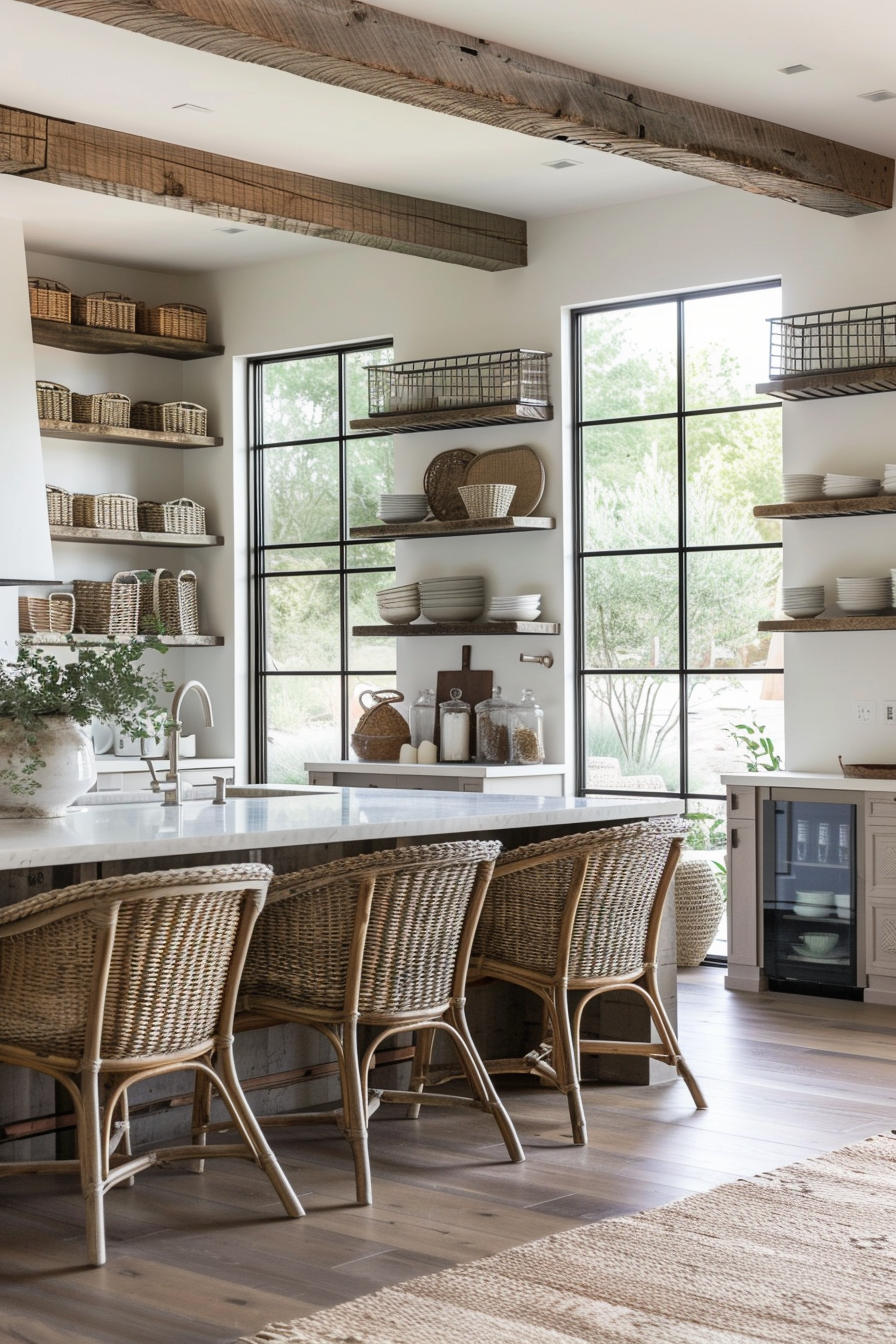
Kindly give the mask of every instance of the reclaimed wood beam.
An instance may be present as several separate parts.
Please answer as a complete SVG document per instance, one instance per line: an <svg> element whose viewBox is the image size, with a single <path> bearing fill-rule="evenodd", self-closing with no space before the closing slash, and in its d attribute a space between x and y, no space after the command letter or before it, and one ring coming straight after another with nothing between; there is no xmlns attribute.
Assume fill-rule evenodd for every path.
<svg viewBox="0 0 896 1344"><path fill-rule="evenodd" d="M105 129L0 107L0 172L112 196L233 221L445 261L487 271L509 270L526 265L526 222L453 205L328 180Z"/></svg>
<svg viewBox="0 0 896 1344"><path fill-rule="evenodd" d="M32 4L244 62L267 66L309 79L547 139L589 147L835 214L850 216L891 208L895 162L887 157L753 117L684 99L585 71L497 43L404 16L355 0L22 0Z"/></svg>

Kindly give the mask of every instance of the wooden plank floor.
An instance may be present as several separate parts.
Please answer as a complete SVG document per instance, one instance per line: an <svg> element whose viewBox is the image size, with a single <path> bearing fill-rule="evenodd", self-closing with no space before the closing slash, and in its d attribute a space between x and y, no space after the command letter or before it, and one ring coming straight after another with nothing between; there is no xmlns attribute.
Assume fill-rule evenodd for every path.
<svg viewBox="0 0 896 1344"><path fill-rule="evenodd" d="M84 1269L82 1200L69 1179L23 1176L0 1185L0 1344L226 1344L272 1320L296 1317L416 1275L427 1273L588 1221L651 1207L736 1178L820 1153L896 1126L896 1010L831 1000L725 993L717 969L682 973L680 1011L682 1044L711 1104L707 1112L695 1113L683 1083L648 1088L591 1086L585 1096L591 1139L586 1150L571 1147L565 1101L556 1093L538 1088L508 1091L509 1104L529 1159L524 1166L510 1166L492 1124L479 1113L425 1110L416 1124L383 1107L374 1121L371 1142L375 1206L361 1210L350 1203L353 1186L347 1145L328 1129L271 1130L272 1140L309 1216L290 1223L262 1174L245 1163L211 1163L203 1176L173 1169L147 1172L107 1198L109 1261L103 1269Z"/></svg>

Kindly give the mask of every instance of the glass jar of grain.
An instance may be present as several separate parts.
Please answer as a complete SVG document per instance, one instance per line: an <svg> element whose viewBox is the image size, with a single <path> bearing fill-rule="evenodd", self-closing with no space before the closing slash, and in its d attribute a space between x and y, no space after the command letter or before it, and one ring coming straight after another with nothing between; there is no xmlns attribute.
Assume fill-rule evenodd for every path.
<svg viewBox="0 0 896 1344"><path fill-rule="evenodd" d="M535 702L533 690L524 689L519 702L510 708L508 718L510 752L509 759L511 764L534 765L544 763L543 728L543 709Z"/></svg>
<svg viewBox="0 0 896 1344"><path fill-rule="evenodd" d="M475 706L476 724L476 763L493 764L506 764L509 756L508 713L511 703L501 696L501 686L495 686L492 690L492 697L482 701Z"/></svg>

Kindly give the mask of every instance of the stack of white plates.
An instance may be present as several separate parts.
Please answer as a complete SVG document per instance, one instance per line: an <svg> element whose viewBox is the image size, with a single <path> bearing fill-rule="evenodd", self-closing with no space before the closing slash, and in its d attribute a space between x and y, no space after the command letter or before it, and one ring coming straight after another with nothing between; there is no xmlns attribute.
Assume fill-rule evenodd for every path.
<svg viewBox="0 0 896 1344"><path fill-rule="evenodd" d="M892 598L892 579L888 576L884 578L836 578L838 604L843 611L860 614L868 614L879 613L890 609Z"/></svg>
<svg viewBox="0 0 896 1344"><path fill-rule="evenodd" d="M484 578L479 575L420 580L419 587L423 615L434 622L471 621L482 615L485 605Z"/></svg>
<svg viewBox="0 0 896 1344"><path fill-rule="evenodd" d="M376 595L379 614L384 621L391 624L406 624L420 617L421 603L418 583L399 585L379 591Z"/></svg>
<svg viewBox="0 0 896 1344"><path fill-rule="evenodd" d="M885 464L885 471L881 493L886 494L896 494L896 464Z"/></svg>
<svg viewBox="0 0 896 1344"><path fill-rule="evenodd" d="M381 494L379 498L378 517L384 522L412 522L422 520L430 510L426 494Z"/></svg>
<svg viewBox="0 0 896 1344"><path fill-rule="evenodd" d="M486 619L492 621L537 621L540 611L540 602L541 594L528 594L517 596L493 596Z"/></svg>
<svg viewBox="0 0 896 1344"><path fill-rule="evenodd" d="M815 474L796 473L783 475L784 502L810 501L822 499L824 476Z"/></svg>
<svg viewBox="0 0 896 1344"><path fill-rule="evenodd" d="M821 614L825 608L825 596L823 584L814 586L784 587L782 607L786 615L795 618L815 617Z"/></svg>
<svg viewBox="0 0 896 1344"><path fill-rule="evenodd" d="M827 473L824 478L823 487L824 496L828 498L843 498L872 497L878 495L881 485L881 479L831 473Z"/></svg>

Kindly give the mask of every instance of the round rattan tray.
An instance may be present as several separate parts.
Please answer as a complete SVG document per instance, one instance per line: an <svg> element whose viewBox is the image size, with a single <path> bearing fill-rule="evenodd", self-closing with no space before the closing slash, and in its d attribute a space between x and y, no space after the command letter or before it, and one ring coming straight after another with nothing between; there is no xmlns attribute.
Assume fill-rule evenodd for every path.
<svg viewBox="0 0 896 1344"><path fill-rule="evenodd" d="M868 779L896 779L896 764L844 764L842 758L838 757L842 773L845 778Z"/></svg>

